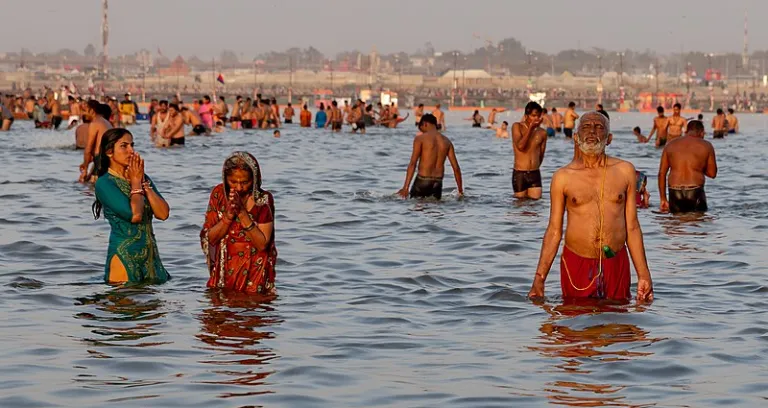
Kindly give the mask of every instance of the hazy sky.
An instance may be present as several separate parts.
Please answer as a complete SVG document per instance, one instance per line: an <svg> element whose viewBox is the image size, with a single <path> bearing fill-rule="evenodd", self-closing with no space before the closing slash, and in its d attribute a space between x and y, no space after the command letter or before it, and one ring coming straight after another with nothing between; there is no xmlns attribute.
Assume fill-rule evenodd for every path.
<svg viewBox="0 0 768 408"><path fill-rule="evenodd" d="M565 49L599 47L615 50L628 48L642 50L647 48L661 52L679 52L681 48L712 52L740 51L742 47L744 11L750 15L750 51L768 48L768 25L762 23L768 14L768 0L578 0L431 0L418 2L403 0L110 0L110 54L115 55L147 48L154 52L159 47L166 56L178 54L212 57L227 47L249 59L262 52L312 45L328 55L343 50L369 51L374 44L380 52L414 51L430 40L438 51L452 49L470 50L483 45L472 33L497 41L513 36L530 49L552 53ZM101 0L40 0L28 1L0 0L5 4L0 32L3 51L17 51L24 47L36 52L71 48L81 53L89 42L101 49ZM47 26L46 31L28 29Z"/></svg>

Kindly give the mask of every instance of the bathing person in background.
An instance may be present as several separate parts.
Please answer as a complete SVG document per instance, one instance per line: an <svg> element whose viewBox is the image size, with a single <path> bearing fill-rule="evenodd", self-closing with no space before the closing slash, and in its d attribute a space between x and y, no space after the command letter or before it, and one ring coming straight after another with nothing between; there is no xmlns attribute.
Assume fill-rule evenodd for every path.
<svg viewBox="0 0 768 408"><path fill-rule="evenodd" d="M665 212L669 211L673 213L707 211L707 204L704 186L706 177L714 179L717 175L717 166L714 147L710 142L704 140L704 127L700 121L691 121L688 126L686 135L667 145L662 154L658 176L659 193L661 198L660 209ZM667 173L669 173L669 202L667 198Z"/></svg>

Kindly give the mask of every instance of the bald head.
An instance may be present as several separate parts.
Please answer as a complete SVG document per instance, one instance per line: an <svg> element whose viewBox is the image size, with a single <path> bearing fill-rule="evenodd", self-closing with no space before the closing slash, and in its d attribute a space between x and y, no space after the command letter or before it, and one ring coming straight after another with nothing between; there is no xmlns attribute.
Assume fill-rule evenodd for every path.
<svg viewBox="0 0 768 408"><path fill-rule="evenodd" d="M592 111L584 114L580 117L579 128L585 123L589 121L597 120L601 122L605 130L606 136L610 133L610 120L604 115L596 111Z"/></svg>

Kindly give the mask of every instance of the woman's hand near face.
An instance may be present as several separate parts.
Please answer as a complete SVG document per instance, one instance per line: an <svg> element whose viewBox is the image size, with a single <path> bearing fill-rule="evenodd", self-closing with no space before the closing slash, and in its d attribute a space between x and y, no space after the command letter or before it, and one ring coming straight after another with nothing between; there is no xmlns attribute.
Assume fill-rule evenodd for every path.
<svg viewBox="0 0 768 408"><path fill-rule="evenodd" d="M144 163L138 153L134 153L128 160L128 164L126 170L127 177L133 186L141 186L144 180Z"/></svg>

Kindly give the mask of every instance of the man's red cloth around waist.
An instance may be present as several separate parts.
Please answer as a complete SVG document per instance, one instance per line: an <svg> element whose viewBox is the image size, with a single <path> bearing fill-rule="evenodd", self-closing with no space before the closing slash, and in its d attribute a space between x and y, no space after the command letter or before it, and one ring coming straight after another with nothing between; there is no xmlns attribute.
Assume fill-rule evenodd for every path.
<svg viewBox="0 0 768 408"><path fill-rule="evenodd" d="M628 251L625 245L618 251L614 257L602 260L602 275L598 277L599 271L598 265L600 261L597 259L580 257L564 245L560 264L562 293L564 298L598 298L603 299L626 300L631 298L630 289L631 282Z"/></svg>

